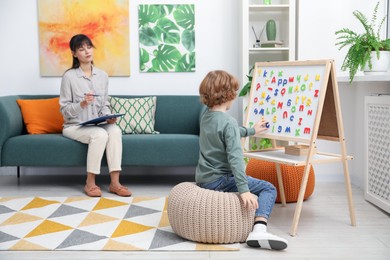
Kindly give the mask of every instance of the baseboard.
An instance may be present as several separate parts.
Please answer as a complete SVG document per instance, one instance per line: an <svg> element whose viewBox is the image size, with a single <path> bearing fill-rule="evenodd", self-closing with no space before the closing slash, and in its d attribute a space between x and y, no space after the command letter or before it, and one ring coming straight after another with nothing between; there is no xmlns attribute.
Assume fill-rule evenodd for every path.
<svg viewBox="0 0 390 260"><path fill-rule="evenodd" d="M85 167L21 167L21 176L47 175L51 175L55 174L62 175L85 175L86 173ZM191 166L187 167L160 167L156 166L148 167L123 167L122 172L124 174L173 174L195 174L195 167ZM17 167L0 167L0 176L17 176ZM101 174L107 174L108 172L107 167L102 167Z"/></svg>

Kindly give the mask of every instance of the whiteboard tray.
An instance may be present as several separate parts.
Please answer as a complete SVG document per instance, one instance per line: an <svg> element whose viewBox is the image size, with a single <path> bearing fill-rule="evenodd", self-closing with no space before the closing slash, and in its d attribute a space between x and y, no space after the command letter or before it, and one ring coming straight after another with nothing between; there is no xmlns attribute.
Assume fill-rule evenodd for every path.
<svg viewBox="0 0 390 260"><path fill-rule="evenodd" d="M283 164L294 166L298 166L305 165L308 158L308 155L302 156L298 156L285 154L284 149L272 149L274 150L255 151L251 152L251 151L244 152L244 156L250 158L273 162ZM321 153L319 152L315 154L314 153L311 164L318 163L322 163L337 162L342 160L341 155L328 153ZM354 158L351 156L347 156L346 160L351 160Z"/></svg>

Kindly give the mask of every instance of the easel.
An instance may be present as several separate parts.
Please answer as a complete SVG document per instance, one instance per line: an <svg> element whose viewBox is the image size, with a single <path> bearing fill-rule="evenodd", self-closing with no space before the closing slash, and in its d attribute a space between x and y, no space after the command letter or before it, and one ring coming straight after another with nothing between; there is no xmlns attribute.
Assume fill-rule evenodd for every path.
<svg viewBox="0 0 390 260"><path fill-rule="evenodd" d="M256 63L254 70L249 103L247 111L245 126L250 126L262 116L267 117L265 114L259 115L254 113L259 101L259 94L258 90L262 88L275 90L277 88L282 89L277 85L267 88L263 88L271 82L269 81L261 81L265 71L269 72L274 70L294 72L294 68L297 68L297 72L293 75L298 75L306 69L319 74L316 74L316 79L322 77L323 81L319 84L317 106L312 108L316 111L311 127L311 132L305 136L297 136L290 133L286 134L276 131L274 126L271 133L265 133L258 137L271 139L273 144L274 149L269 149L257 151L244 151L244 156L250 158L259 159L275 163L280 190L279 191L283 207L286 204L280 164L285 164L293 166L305 166L299 194L291 227L290 233L291 237L296 235L311 165L314 163L325 163L341 161L343 165L345 186L347 193L349 210L351 225L355 227L356 223L348 165L348 160L352 160L352 156L347 156L343 124L340 103L338 88L335 72L335 66L333 60L320 60L318 61L265 62ZM276 148L275 140L282 140L308 144L309 148L307 156L301 156L285 155L284 149ZM341 148L341 155L328 153L315 152L316 142L317 138L332 141L339 141ZM273 120L277 122L278 114L278 110L263 102L259 108L265 104L266 107L276 113ZM272 117L268 116L268 122L272 121ZM269 98L267 103L273 98L268 95ZM306 93L312 93L305 88ZM277 100L277 94L273 96ZM322 75L320 71L325 71ZM280 129L284 129L280 125Z"/></svg>

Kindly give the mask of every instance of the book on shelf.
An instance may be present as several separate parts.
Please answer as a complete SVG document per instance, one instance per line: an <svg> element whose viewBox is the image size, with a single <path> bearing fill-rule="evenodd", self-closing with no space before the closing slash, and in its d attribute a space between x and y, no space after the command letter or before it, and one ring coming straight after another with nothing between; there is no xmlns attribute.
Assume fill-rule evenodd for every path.
<svg viewBox="0 0 390 260"><path fill-rule="evenodd" d="M284 47L283 46L284 43L281 41L266 41L262 43L261 42L261 47L264 48L280 47Z"/></svg>
<svg viewBox="0 0 390 260"><path fill-rule="evenodd" d="M285 147L285 154L292 155L300 156L304 156L308 154L310 146L308 145L290 145ZM317 151L317 147L315 145L314 147L314 153L318 152Z"/></svg>

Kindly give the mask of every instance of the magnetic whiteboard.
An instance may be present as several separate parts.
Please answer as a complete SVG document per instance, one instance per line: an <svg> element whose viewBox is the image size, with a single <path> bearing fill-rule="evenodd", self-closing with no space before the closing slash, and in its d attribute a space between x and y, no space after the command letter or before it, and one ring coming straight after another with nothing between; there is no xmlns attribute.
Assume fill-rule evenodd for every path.
<svg viewBox="0 0 390 260"><path fill-rule="evenodd" d="M284 140L302 142L309 142L314 134L317 134L327 87L329 79L331 62L330 60L321 60L319 61L302 61L280 62L257 62L253 71L253 77L246 118L245 126L251 127L263 117L267 122L268 131L260 136L278 140Z"/></svg>

